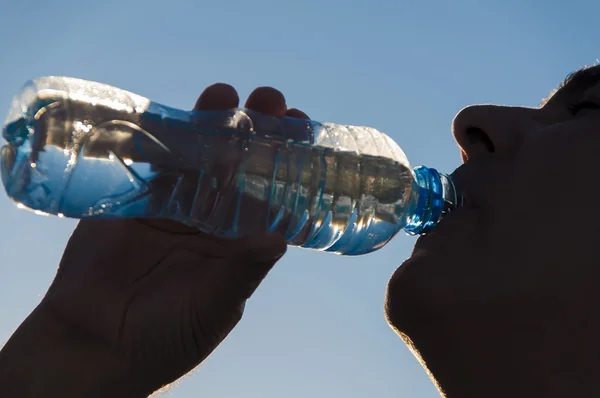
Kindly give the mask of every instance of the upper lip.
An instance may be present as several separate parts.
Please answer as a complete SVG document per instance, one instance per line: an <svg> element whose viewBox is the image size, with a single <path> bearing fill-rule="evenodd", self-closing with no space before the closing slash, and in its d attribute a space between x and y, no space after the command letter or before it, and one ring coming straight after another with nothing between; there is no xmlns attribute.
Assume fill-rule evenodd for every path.
<svg viewBox="0 0 600 398"><path fill-rule="evenodd" d="M450 176L455 186L456 191L457 195L462 195L462 207L473 205L472 200L472 195L469 195L469 185L467 177L469 170L467 170L470 166L469 162L465 162L454 171Z"/></svg>
<svg viewBox="0 0 600 398"><path fill-rule="evenodd" d="M462 207L479 207L481 200L485 202L486 186L489 179L493 179L496 170L499 170L492 158L489 156L483 156L470 159L457 168L450 176L456 188L457 192L463 196L463 203Z"/></svg>

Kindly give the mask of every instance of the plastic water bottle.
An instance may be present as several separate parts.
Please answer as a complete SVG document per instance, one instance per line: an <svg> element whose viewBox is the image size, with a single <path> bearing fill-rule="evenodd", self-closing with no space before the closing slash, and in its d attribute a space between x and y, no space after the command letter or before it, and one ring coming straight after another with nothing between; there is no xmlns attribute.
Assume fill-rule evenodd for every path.
<svg viewBox="0 0 600 398"><path fill-rule="evenodd" d="M411 234L422 234L434 227L443 214L460 205L460 198L448 176L426 167L411 168L404 153L391 138L372 128L347 126L290 118L275 118L244 109L221 111L184 111L160 105L133 93L103 84L65 77L46 77L29 82L15 98L3 131L5 143L1 151L2 179L7 193L20 207L31 209L37 213L77 218L110 217L168 218L224 238L237 238L260 230L279 231L291 245L349 255L364 254L383 247L401 228Z"/></svg>

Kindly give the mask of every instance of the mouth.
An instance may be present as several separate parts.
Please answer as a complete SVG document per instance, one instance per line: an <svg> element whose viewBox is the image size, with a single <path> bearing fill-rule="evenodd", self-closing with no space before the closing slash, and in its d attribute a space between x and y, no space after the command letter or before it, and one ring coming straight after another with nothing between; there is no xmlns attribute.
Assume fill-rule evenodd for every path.
<svg viewBox="0 0 600 398"><path fill-rule="evenodd" d="M471 217L480 210L479 206L474 205L469 203L465 201L461 207L454 210L444 215L436 226L428 233L422 236L428 236L441 233L445 230L451 227L453 228L457 228L457 226L464 222L465 217Z"/></svg>
<svg viewBox="0 0 600 398"><path fill-rule="evenodd" d="M479 158L469 160L457 168L450 176L457 189L463 196L463 201L461 206L445 214L436 226L429 232L420 236L416 241L411 256L401 265L400 270L416 266L422 261L434 261L430 259L443 259L462 255L478 245L484 237L484 223L487 217L481 217L488 207L488 196L494 193L488 189L491 176L487 173L492 168L494 177L500 168L488 156L487 160Z"/></svg>
<svg viewBox="0 0 600 398"><path fill-rule="evenodd" d="M467 174L467 168L469 168L469 163L465 162L451 173L450 176L455 186L457 193L461 195L462 204L457 210L470 205L469 197L467 193L468 184L464 174Z"/></svg>
<svg viewBox="0 0 600 398"><path fill-rule="evenodd" d="M463 246L468 242L472 241L479 229L481 210L476 206L466 205L444 216L433 230L426 234L422 235L416 240L411 258L417 255L438 254L442 254L458 246Z"/></svg>
<svg viewBox="0 0 600 398"><path fill-rule="evenodd" d="M462 205L457 210L468 208L472 209L480 207L482 201L486 202L485 198L488 194L485 192L490 181L499 176L502 172L500 165L489 156L480 156L475 158L470 159L458 167L450 176L458 191L462 196Z"/></svg>
<svg viewBox="0 0 600 398"><path fill-rule="evenodd" d="M415 246L415 250L420 251L421 249L434 250L438 247L453 244L458 244L466 239L466 235L470 234L469 230L472 230L479 222L480 207L476 199L480 196L476 193L481 185L476 182L481 178L487 178L484 176L479 177L483 168L480 168L479 161L469 160L457 168L450 176L456 188L456 190L462 197L462 204L457 208L444 214L438 224L429 232L420 236L417 240Z"/></svg>

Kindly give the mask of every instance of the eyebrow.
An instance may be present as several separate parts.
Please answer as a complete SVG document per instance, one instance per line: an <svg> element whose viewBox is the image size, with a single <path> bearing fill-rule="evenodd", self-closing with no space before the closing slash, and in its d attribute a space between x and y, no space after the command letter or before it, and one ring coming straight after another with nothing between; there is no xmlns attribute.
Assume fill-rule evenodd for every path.
<svg viewBox="0 0 600 398"><path fill-rule="evenodd" d="M592 87L600 82L600 65L597 65L589 67L585 67L569 74L560 85L541 102L540 107L542 107L548 103L552 99L558 96L567 98L576 96L578 92Z"/></svg>

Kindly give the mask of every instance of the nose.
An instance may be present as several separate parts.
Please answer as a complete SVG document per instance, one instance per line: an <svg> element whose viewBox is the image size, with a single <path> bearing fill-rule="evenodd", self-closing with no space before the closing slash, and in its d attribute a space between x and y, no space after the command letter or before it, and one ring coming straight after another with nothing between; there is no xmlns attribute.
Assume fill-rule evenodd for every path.
<svg viewBox="0 0 600 398"><path fill-rule="evenodd" d="M462 109L456 116L452 124L453 135L461 150L464 161L476 155L485 154L513 155L520 148L528 132L536 128L537 124L535 115L537 108L511 107L491 105L473 105Z"/></svg>

